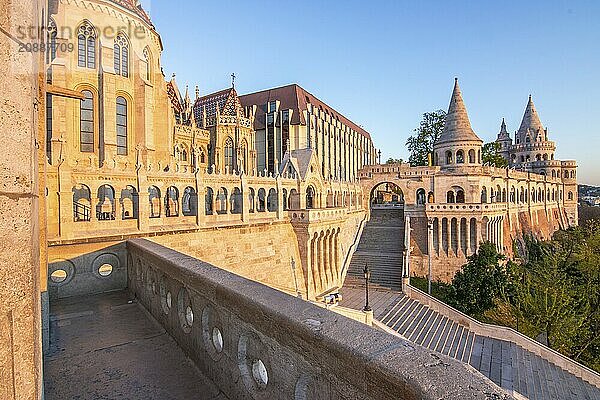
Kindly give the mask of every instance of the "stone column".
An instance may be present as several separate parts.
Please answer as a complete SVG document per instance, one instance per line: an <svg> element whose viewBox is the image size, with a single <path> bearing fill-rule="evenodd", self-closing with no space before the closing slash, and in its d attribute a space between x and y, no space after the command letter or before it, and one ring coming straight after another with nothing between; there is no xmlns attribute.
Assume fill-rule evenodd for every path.
<svg viewBox="0 0 600 400"><path fill-rule="evenodd" d="M462 246L461 227L461 218L459 217L457 217L457 228L456 232L457 244L456 253L457 257L461 252L462 250Z"/></svg>
<svg viewBox="0 0 600 400"><path fill-rule="evenodd" d="M438 233L437 231L438 239L438 253L437 251L438 256L440 256L442 252L443 248L442 237L442 220L441 218L437 218L438 222Z"/></svg>
<svg viewBox="0 0 600 400"><path fill-rule="evenodd" d="M465 256L469 256L471 253L471 245L470 241L471 235L471 223L470 219L466 219L466 223L465 248L466 246Z"/></svg>
<svg viewBox="0 0 600 400"><path fill-rule="evenodd" d="M283 205L283 194L282 179L280 175L278 175L276 179L277 201L277 210L276 215L278 220L282 219L284 214ZM288 195L289 197L289 192Z"/></svg>
<svg viewBox="0 0 600 400"><path fill-rule="evenodd" d="M330 251L329 234L330 233L326 232L323 238L323 244L324 266L324 277L326 286L322 289L326 289L329 285L330 277L330 267L331 269L330 260Z"/></svg>

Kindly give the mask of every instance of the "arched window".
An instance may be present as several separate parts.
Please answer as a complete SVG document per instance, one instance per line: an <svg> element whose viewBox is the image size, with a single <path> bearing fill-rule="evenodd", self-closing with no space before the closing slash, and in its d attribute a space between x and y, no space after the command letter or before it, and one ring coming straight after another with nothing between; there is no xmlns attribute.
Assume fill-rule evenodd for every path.
<svg viewBox="0 0 600 400"><path fill-rule="evenodd" d="M264 212L266 209L266 193L265 189L261 188L258 191L258 196L257 211L260 212Z"/></svg>
<svg viewBox="0 0 600 400"><path fill-rule="evenodd" d="M455 196L454 191L448 191L447 194L447 203L455 203Z"/></svg>
<svg viewBox="0 0 600 400"><path fill-rule="evenodd" d="M269 191L267 199L267 209L269 212L273 212L278 210L278 198L277 191L273 188L272 187Z"/></svg>
<svg viewBox="0 0 600 400"><path fill-rule="evenodd" d="M212 215L213 213L213 201L214 193L212 188L208 187L206 188L205 201L205 214L208 215Z"/></svg>
<svg viewBox="0 0 600 400"><path fill-rule="evenodd" d="M429 191L428 196L427 202L429 203L433 203L435 202L434 193Z"/></svg>
<svg viewBox="0 0 600 400"><path fill-rule="evenodd" d="M96 56L95 52L96 44L96 32L93 26L89 22L85 21L78 29L78 66L81 67L95 69L96 67Z"/></svg>
<svg viewBox="0 0 600 400"><path fill-rule="evenodd" d="M465 160L464 159L464 154L463 150L458 150L456 154L456 162L460 164L463 164Z"/></svg>
<svg viewBox="0 0 600 400"><path fill-rule="evenodd" d="M249 188L248 198L249 210L250 213L254 213L255 211L255 191L253 188Z"/></svg>
<svg viewBox="0 0 600 400"><path fill-rule="evenodd" d="M227 213L227 209L228 193L227 189L223 187L222 187L217 191L216 198L216 204L218 207L217 211L216 209L217 214L225 214Z"/></svg>
<svg viewBox="0 0 600 400"><path fill-rule="evenodd" d="M426 201L426 194L424 189L421 188L417 190L416 195L416 204L419 205L424 205Z"/></svg>
<svg viewBox="0 0 600 400"><path fill-rule="evenodd" d="M228 167L228 170L230 174L234 169L233 158L234 160L233 154L234 150L233 145L233 141L231 137L227 137L224 144L224 163L225 167Z"/></svg>
<svg viewBox="0 0 600 400"><path fill-rule="evenodd" d="M194 188L190 187L186 187L183 194L182 199L182 212L184 216L197 216L198 200L197 194Z"/></svg>
<svg viewBox="0 0 600 400"><path fill-rule="evenodd" d="M120 202L122 219L138 219L139 199L137 190L132 186L128 184L121 192Z"/></svg>
<svg viewBox="0 0 600 400"><path fill-rule="evenodd" d="M516 203L516 194L514 186L511 188L510 197L510 202L512 203Z"/></svg>
<svg viewBox="0 0 600 400"><path fill-rule="evenodd" d="M161 197L160 190L155 186L151 186L148 190L149 197L150 211L150 218L156 218L160 217L161 211Z"/></svg>
<svg viewBox="0 0 600 400"><path fill-rule="evenodd" d="M125 98L121 97L117 97L116 102L116 123L117 145L117 155L127 155L127 145L128 117L127 102Z"/></svg>
<svg viewBox="0 0 600 400"><path fill-rule="evenodd" d="M502 190L502 202L506 202L507 200L507 195L506 190L504 187Z"/></svg>
<svg viewBox="0 0 600 400"><path fill-rule="evenodd" d="M170 186L167 190L165 200L165 215L168 217L175 217L179 215L178 206L179 208L178 197L178 190L175 186Z"/></svg>
<svg viewBox="0 0 600 400"><path fill-rule="evenodd" d="M128 77L129 65L128 66L129 58L129 49L128 42L124 34L119 33L115 39L114 44L114 67L116 75L121 75L124 77Z"/></svg>
<svg viewBox="0 0 600 400"><path fill-rule="evenodd" d="M314 202L315 193L315 189L311 186L308 186L306 193L306 208L309 209L313 209L315 205Z"/></svg>
<svg viewBox="0 0 600 400"><path fill-rule="evenodd" d="M80 152L94 152L94 105L93 94L88 90L83 90L84 99L80 101Z"/></svg>
<svg viewBox="0 0 600 400"><path fill-rule="evenodd" d="M465 194L463 190L462 189L458 189L456 193L456 199L455 197L456 203L465 203Z"/></svg>
<svg viewBox="0 0 600 400"><path fill-rule="evenodd" d="M230 197L230 205L231 213L234 214L241 214L243 209L243 199L241 191L238 187L235 187Z"/></svg>
<svg viewBox="0 0 600 400"><path fill-rule="evenodd" d="M541 161L541 156L542 155L538 154L536 156L536 161Z"/></svg>
<svg viewBox="0 0 600 400"><path fill-rule="evenodd" d="M82 184L76 186L72 188L73 196L73 214L74 222L86 221L90 221L91 215L91 192L88 186Z"/></svg>
<svg viewBox="0 0 600 400"><path fill-rule="evenodd" d="M448 150L447 152L446 150L446 163L447 165L452 164L452 152Z"/></svg>
<svg viewBox="0 0 600 400"><path fill-rule="evenodd" d="M469 163L474 164L476 162L475 157L475 150L471 149L470 151L469 149L468 155Z"/></svg>
<svg viewBox="0 0 600 400"><path fill-rule="evenodd" d="M487 203L487 191L486 187L483 187L481 193L481 203Z"/></svg>
<svg viewBox="0 0 600 400"><path fill-rule="evenodd" d="M115 220L115 192L112 186L106 184L99 187L98 192L98 199L99 201L96 206L96 215L98 220Z"/></svg>
<svg viewBox="0 0 600 400"><path fill-rule="evenodd" d="M570 177L573 179L575 178L576 174L574 170L573 169L570 173Z"/></svg>
<svg viewBox="0 0 600 400"><path fill-rule="evenodd" d="M144 65L145 69L145 77L146 81L150 82L151 80L151 58L149 49L146 47L143 52Z"/></svg>
<svg viewBox="0 0 600 400"><path fill-rule="evenodd" d="M239 168L244 171L248 171L248 147L246 139L243 139L241 145L240 152L241 160L239 160Z"/></svg>

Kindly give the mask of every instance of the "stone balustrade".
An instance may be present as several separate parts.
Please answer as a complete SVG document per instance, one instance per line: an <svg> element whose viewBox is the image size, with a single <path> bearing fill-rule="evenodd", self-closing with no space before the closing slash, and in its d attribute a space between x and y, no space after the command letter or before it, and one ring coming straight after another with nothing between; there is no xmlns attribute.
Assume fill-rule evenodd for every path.
<svg viewBox="0 0 600 400"><path fill-rule="evenodd" d="M507 399L511 397L467 365L410 344L406 341L260 284L219 269L208 264L143 239L127 241L128 257L128 285L130 290L203 372L231 399L442 399Z"/></svg>

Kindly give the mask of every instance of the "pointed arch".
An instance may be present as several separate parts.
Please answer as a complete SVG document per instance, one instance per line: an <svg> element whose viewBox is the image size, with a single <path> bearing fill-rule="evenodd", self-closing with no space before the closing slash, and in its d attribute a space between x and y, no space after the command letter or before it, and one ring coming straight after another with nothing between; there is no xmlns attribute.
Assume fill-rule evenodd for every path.
<svg viewBox="0 0 600 400"><path fill-rule="evenodd" d="M80 25L78 29L78 66L80 67L94 69L96 68L96 46L97 32L93 25L85 19Z"/></svg>
<svg viewBox="0 0 600 400"><path fill-rule="evenodd" d="M116 37L114 41L114 64L115 74L125 77L129 77L129 41L126 35L121 31Z"/></svg>

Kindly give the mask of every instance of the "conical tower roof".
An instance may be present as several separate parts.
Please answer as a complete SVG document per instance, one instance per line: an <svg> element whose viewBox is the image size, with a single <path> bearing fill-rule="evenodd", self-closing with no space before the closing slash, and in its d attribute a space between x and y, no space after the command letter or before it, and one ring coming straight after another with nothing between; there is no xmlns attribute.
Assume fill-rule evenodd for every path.
<svg viewBox="0 0 600 400"><path fill-rule="evenodd" d="M507 130L506 124L504 118L502 120L500 131L498 135L498 139L500 139L509 138L509 134Z"/></svg>
<svg viewBox="0 0 600 400"><path fill-rule="evenodd" d="M472 128L470 122L458 82L458 78L455 78L455 83L447 114L445 120L444 129L436 144L464 141L482 141L475 133Z"/></svg>
<svg viewBox="0 0 600 400"><path fill-rule="evenodd" d="M529 129L532 133L543 132L544 130L543 124L541 122L538 114L533 103L531 94L529 97L528 102L524 114L518 133L520 135L525 135L527 132Z"/></svg>

